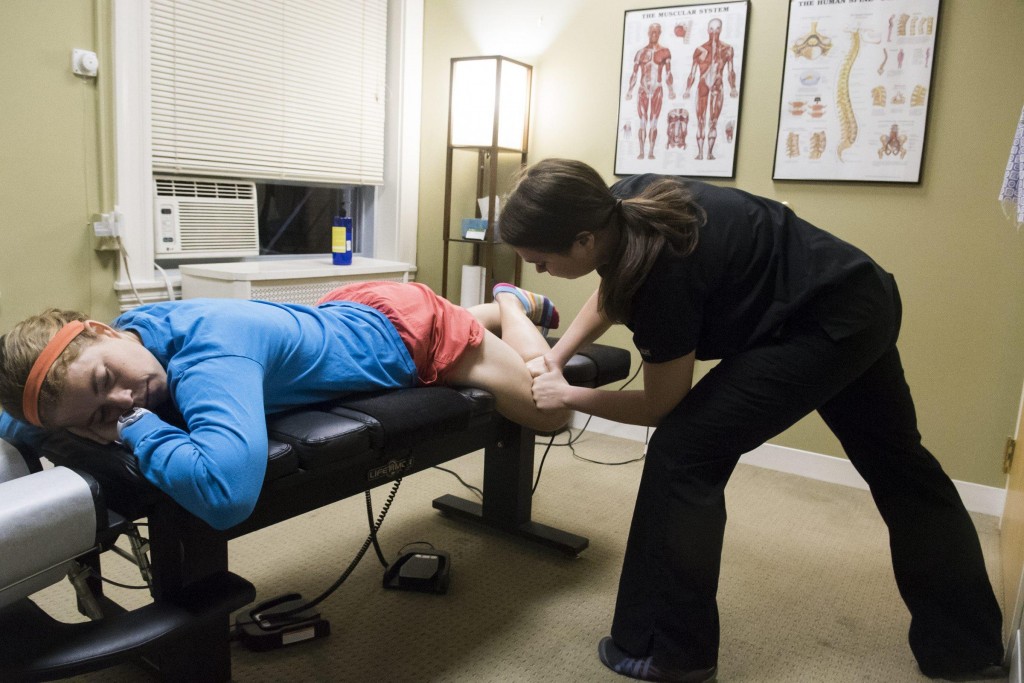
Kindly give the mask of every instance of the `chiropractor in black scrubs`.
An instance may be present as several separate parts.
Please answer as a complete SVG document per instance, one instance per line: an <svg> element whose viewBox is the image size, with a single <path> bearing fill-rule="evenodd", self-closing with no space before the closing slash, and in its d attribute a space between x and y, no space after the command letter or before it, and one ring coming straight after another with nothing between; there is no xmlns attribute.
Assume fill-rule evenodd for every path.
<svg viewBox="0 0 1024 683"><path fill-rule="evenodd" d="M862 251L799 218L783 204L741 191L675 177L643 175L626 178L609 188L594 169L576 160L548 159L525 169L504 204L499 224L501 238L541 272L572 279L597 271L601 284L548 355L534 363L534 398L540 408L569 408L625 423L656 426L650 442L625 554L611 634L599 643L600 659L614 671L644 681L707 681L715 678L719 646L718 584L726 516L724 489L739 458L815 410L820 414L868 485L889 531L894 574L911 616L909 643L924 675L961 680L1002 674L1001 612L988 579L976 530L950 479L921 442L912 398L896 347L902 308L895 280ZM618 392L569 386L560 372L579 346L594 340L616 322L627 325L644 363L644 389ZM721 360L704 378L693 384L694 360Z"/></svg>

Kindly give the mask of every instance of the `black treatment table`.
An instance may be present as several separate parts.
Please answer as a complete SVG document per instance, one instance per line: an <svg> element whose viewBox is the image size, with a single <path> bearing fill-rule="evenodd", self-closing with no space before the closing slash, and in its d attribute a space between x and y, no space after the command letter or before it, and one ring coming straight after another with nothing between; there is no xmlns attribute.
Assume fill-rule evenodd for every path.
<svg viewBox="0 0 1024 683"><path fill-rule="evenodd" d="M230 681L230 613L254 599L252 585L228 571L228 541L475 451L484 450L483 504L448 495L433 500L433 507L449 516L469 520L525 538L574 556L589 545L586 538L531 520L535 433L498 415L491 394L480 390L431 387L359 395L268 417L269 461L262 492L251 518L232 528L219 532L184 510L142 477L132 454L116 445L100 446L60 434L47 441L41 454L55 465L85 473L102 493L102 502L117 520L148 519L150 585L154 605L192 605L209 599L209 592L233 590L236 598L222 600L221 612L208 608L187 627L187 637L161 637L141 648L136 642L118 648L125 629L116 629L99 644L110 650L102 665L142 655L162 681ZM599 387L628 377L630 357L626 350L595 343L584 348L565 366L566 380L577 386ZM67 666L48 669L43 678L62 677L97 669L97 663L78 665L67 655ZM89 586L112 619L131 615L102 595L102 583L91 578ZM0 643L0 666L9 658L14 642ZM99 570L100 551L78 559ZM50 648L61 654L59 642ZM32 663L23 664L31 675Z"/></svg>

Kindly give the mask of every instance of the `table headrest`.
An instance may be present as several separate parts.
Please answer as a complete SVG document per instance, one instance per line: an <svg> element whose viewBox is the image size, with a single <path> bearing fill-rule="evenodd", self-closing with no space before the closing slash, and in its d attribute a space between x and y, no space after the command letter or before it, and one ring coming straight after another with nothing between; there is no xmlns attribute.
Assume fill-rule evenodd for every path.
<svg viewBox="0 0 1024 683"><path fill-rule="evenodd" d="M61 579L68 569L66 562L95 548L98 524L96 501L98 493L91 479L65 467L56 467L0 483L0 546L4 558L0 565L0 609Z"/></svg>

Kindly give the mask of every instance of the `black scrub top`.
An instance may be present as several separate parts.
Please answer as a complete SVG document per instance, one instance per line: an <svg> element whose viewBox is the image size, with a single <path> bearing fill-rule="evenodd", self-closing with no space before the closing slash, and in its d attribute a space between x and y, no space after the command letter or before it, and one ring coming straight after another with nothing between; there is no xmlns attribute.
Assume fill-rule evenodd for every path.
<svg viewBox="0 0 1024 683"><path fill-rule="evenodd" d="M835 340L860 331L876 317L880 306L892 305L894 289L893 279L862 251L803 220L781 203L734 189L676 177L669 178L684 185L706 213L706 223L699 229L696 250L683 257L670 247L664 248L634 299L627 326L633 333L633 340L644 361L656 363L674 360L694 351L699 360L724 358L784 334L788 323L798 319L815 320ZM644 174L623 179L611 186L612 195L624 199L638 195L649 183L667 176Z"/></svg>

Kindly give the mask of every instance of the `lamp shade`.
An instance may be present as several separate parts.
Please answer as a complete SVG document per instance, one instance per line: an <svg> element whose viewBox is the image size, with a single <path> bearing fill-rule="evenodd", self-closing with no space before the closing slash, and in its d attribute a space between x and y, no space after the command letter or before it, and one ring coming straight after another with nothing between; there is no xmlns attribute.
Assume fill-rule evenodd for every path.
<svg viewBox="0 0 1024 683"><path fill-rule="evenodd" d="M531 66L500 56L456 58L451 59L450 141L453 146L488 147L494 146L512 150L525 150L527 131L531 73Z"/></svg>

